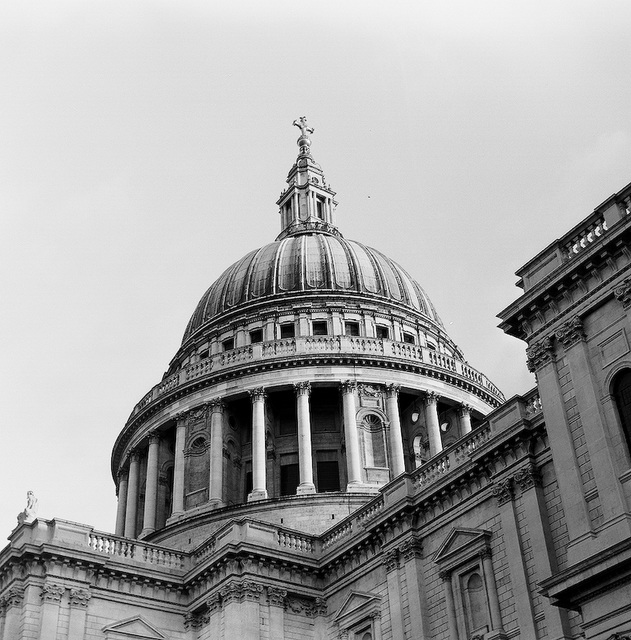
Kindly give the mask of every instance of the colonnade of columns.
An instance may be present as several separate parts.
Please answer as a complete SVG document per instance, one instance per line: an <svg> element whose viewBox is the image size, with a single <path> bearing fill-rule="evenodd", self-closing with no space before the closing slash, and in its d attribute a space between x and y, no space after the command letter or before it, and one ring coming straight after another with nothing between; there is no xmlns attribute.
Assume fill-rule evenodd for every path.
<svg viewBox="0 0 631 640"><path fill-rule="evenodd" d="M268 495L266 483L267 471L265 408L267 394L263 388L249 390L252 413L252 489L247 501L266 499ZM311 436L310 402L311 386L309 382L299 382L294 385L296 401L299 477L298 495L315 493ZM341 384L342 404L347 471L347 491L352 491L363 483L359 435L357 427L356 383L347 380ZM140 453L134 449L130 454L128 470L119 472L116 534L134 538L137 534L136 529L140 480ZM223 504L223 427L225 405L220 399L210 403L210 453L208 502L217 505ZM156 530L160 436L153 432L148 439L144 508L140 535L145 536ZM389 384L385 392L385 407L389 425L389 463L392 479L405 471L403 440L399 408L399 385ZM186 422L184 416L180 416L176 424L172 505L172 516L184 512ZM438 395L432 391L424 394L425 418L431 457L443 451L438 411ZM461 434L471 432L470 407L461 404L459 411Z"/></svg>

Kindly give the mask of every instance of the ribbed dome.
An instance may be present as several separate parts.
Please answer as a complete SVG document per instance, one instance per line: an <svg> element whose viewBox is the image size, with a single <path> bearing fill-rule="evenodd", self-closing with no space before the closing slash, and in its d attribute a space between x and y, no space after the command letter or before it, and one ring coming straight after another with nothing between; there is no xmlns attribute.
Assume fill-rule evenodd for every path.
<svg viewBox="0 0 631 640"><path fill-rule="evenodd" d="M431 302L421 287L396 263L376 250L338 236L324 233L305 233L290 236L266 245L248 254L227 269L202 297L188 325L184 337L184 341L207 322L218 315L271 296L281 296L307 292L328 292L360 294L370 297L386 298L395 303L408 306L435 322L442 324Z"/></svg>

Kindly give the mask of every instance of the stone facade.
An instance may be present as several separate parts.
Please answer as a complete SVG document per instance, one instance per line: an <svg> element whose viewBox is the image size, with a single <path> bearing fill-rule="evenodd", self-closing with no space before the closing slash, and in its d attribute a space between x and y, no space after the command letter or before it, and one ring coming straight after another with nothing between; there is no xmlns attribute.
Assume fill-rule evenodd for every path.
<svg viewBox="0 0 631 640"><path fill-rule="evenodd" d="M300 118L299 155L280 200L281 234L277 242L229 269L203 299L164 378L137 404L114 447L112 471L120 501L114 535L59 519L22 523L0 555L0 639L5 640L213 640L233 638L249 640L510 640L619 640L631 635L631 524L628 504L631 479L630 433L621 385L631 365L628 342L631 318L630 185L603 204L586 220L519 270L524 295L501 314L503 330L527 341L528 366L536 372L538 388L506 402L494 384L470 366L448 336L425 294L397 265L340 238L334 222L334 194L311 156L307 122ZM297 252L293 264L307 274L307 256L320 255L321 283L310 288L306 277L290 291L276 290L282 281L264 271L270 288L260 299L251 296L265 252L281 267L289 250ZM358 280L344 294L331 280L346 264ZM363 290L371 268L381 279Z"/></svg>

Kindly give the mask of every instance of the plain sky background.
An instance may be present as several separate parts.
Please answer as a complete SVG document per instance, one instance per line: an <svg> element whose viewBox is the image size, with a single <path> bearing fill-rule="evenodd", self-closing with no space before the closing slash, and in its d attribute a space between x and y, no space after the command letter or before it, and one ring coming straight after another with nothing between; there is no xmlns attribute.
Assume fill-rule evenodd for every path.
<svg viewBox="0 0 631 640"><path fill-rule="evenodd" d="M30 488L38 495L40 517L74 520L111 532L115 518L115 492L110 473L110 448L136 402L160 379L174 353L199 298L222 271L245 253L275 239L280 227L275 202L297 153L294 119L305 114L314 130L312 151L338 195L337 223L345 236L383 251L407 269L426 289L451 335L472 365L487 374L509 397L532 389L535 380L525 368L524 344L499 331L495 315L519 295L513 272L631 180L631 4L626 0L409 2L337 1L304 2L22 1L0 5L0 292L2 307L0 318L0 537L10 534Z"/></svg>

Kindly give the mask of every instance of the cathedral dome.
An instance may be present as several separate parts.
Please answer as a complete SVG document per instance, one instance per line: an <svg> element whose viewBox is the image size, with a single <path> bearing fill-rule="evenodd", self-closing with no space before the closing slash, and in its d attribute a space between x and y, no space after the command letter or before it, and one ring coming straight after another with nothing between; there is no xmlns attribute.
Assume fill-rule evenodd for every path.
<svg viewBox="0 0 631 640"><path fill-rule="evenodd" d="M263 302L271 297L328 293L345 295L356 294L409 307L437 324L442 324L429 298L417 282L398 264L380 252L357 242L344 239L340 234L309 230L300 231L251 252L228 268L204 294L191 318L184 336L184 342L201 327L216 317L253 302Z"/></svg>

